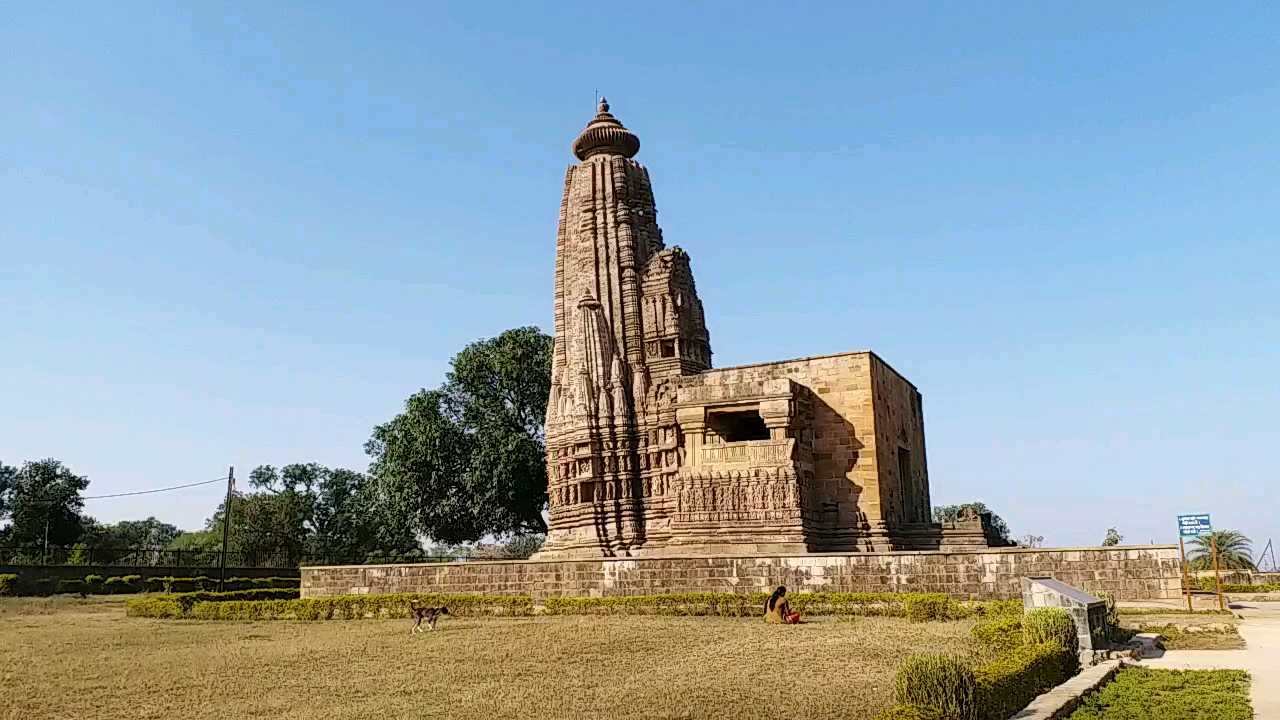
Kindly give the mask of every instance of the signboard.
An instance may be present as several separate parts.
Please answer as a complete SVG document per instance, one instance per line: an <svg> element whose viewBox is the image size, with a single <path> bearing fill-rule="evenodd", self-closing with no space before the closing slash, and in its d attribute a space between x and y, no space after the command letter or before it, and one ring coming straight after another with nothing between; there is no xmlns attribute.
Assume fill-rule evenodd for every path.
<svg viewBox="0 0 1280 720"><path fill-rule="evenodd" d="M1196 537L1207 535L1213 532L1209 514L1195 514L1191 515L1178 515L1179 533L1181 538Z"/></svg>

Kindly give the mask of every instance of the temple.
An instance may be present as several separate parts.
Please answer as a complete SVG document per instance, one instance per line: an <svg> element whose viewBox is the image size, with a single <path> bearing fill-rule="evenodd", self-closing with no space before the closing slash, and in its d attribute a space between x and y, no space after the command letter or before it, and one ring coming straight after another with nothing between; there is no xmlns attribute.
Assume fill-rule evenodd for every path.
<svg viewBox="0 0 1280 720"><path fill-rule="evenodd" d="M984 546L995 541L985 517L971 517L943 526L932 522L921 396L915 386L872 352L866 351L713 370L710 338L687 252L663 242L648 170L636 161L640 140L616 118L603 98L597 114L571 144L578 163L567 168L556 242L552 384L546 421L550 531L538 559L716 554L782 554Z"/></svg>

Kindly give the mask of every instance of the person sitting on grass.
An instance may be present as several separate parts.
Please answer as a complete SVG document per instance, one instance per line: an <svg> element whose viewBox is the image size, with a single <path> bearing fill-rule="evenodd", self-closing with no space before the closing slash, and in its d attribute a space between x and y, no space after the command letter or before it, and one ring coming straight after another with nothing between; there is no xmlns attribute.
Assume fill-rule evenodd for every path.
<svg viewBox="0 0 1280 720"><path fill-rule="evenodd" d="M791 611L788 602L785 597L786 591L785 586L779 586L770 597L766 604L765 620L769 623L782 624L798 624L800 620L800 613Z"/></svg>

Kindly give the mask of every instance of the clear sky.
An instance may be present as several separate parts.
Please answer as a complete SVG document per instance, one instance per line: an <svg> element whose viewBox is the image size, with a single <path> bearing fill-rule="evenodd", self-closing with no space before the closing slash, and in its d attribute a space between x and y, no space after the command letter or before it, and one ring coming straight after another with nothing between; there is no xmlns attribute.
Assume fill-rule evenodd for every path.
<svg viewBox="0 0 1280 720"><path fill-rule="evenodd" d="M1210 511L1217 525L1280 541L1275 451L1280 450L1280 7L1272 3L991 3L516 3L502 9L473 2L448 5L359 3L160 4L8 3L0 31L0 461L57 457L91 479L90 495L214 479L228 468L307 461L365 469L364 440L417 388L439 384L451 355L469 341L528 323L550 330L554 234L569 143L593 113L597 89L641 140L667 241L690 251L718 366L873 348L923 391L934 504L982 499L1006 518L1016 534L1039 533L1051 544L1096 544L1113 525L1131 542L1173 541L1177 512ZM101 521L157 516L190 529L200 526L222 493L213 487L87 505Z"/></svg>

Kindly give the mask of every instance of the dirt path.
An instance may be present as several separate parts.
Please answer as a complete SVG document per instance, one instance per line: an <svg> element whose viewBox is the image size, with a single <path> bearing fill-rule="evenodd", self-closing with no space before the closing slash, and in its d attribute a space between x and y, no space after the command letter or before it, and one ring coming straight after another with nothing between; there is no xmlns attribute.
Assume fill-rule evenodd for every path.
<svg viewBox="0 0 1280 720"><path fill-rule="evenodd" d="M1173 669L1244 669L1252 674L1251 699L1257 720L1280 720L1280 602L1238 602L1231 605L1232 610L1243 618L1237 629L1248 646L1243 650L1196 650L1168 651L1162 657L1142 660L1144 666Z"/></svg>

